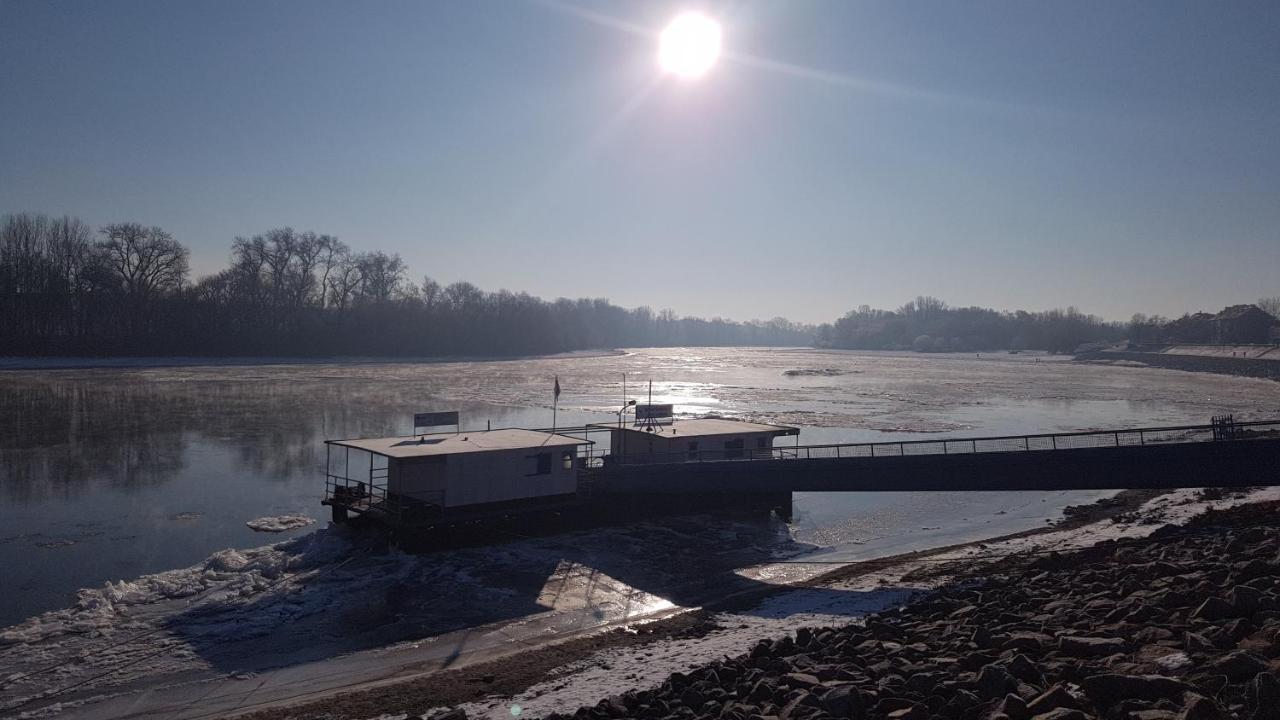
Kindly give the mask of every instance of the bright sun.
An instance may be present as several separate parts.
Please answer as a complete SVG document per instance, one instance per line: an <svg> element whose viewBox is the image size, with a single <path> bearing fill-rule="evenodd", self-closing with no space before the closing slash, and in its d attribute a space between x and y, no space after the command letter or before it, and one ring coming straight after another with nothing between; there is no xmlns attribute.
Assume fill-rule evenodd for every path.
<svg viewBox="0 0 1280 720"><path fill-rule="evenodd" d="M714 65L720 53L721 45L721 27L715 20L697 12L687 12L679 15L669 23L660 35L658 57L661 68L682 78L696 78L702 75Z"/></svg>

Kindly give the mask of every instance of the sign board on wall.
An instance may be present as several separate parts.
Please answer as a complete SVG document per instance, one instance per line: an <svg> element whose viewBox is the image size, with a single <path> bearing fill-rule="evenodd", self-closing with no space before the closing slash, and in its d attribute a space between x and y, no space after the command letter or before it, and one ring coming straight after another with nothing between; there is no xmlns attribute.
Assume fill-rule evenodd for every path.
<svg viewBox="0 0 1280 720"><path fill-rule="evenodd" d="M414 426L415 430L420 428L452 425L455 426L459 425L459 411L448 411L446 412L418 413L414 414Z"/></svg>

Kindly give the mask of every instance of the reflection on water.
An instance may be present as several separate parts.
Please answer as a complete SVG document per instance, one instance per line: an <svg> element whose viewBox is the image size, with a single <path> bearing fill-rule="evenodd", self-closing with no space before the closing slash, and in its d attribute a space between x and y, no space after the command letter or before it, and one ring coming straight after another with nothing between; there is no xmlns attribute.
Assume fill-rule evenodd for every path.
<svg viewBox="0 0 1280 720"><path fill-rule="evenodd" d="M324 438L408 433L414 411L460 409L466 426L550 426L553 376L563 385L559 424L612 421L622 403L621 378L627 372L629 396L644 401L652 378L654 402L673 403L681 415L712 413L802 426L806 443L919 437L917 433L1002 434L1110 426L1198 422L1224 410L1244 419L1280 415L1280 383L1158 370L1085 366L1025 355L987 358L750 349L649 349L620 355L473 363L405 364L310 364L0 372L0 560L8 570L5 584L20 591L0 595L0 626L65 603L75 589L197 562L220 548L257 546L269 541L243 525L250 518L294 512L319 517ZM801 539L832 545L886 542L933 527L958 528L973 517L978 524L1025 501L988 501L984 507L925 499L810 494L796 498Z"/></svg>

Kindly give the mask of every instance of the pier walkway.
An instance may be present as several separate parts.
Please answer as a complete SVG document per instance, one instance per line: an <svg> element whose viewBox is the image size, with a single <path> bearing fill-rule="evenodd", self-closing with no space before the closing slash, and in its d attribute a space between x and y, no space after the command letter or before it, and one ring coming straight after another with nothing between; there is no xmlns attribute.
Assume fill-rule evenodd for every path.
<svg viewBox="0 0 1280 720"><path fill-rule="evenodd" d="M1032 491L1208 487L1242 487L1280 485L1280 420L1237 422L1221 417L1214 424L996 437L983 437L686 452L617 459L583 473L594 494L772 493L790 491Z"/></svg>

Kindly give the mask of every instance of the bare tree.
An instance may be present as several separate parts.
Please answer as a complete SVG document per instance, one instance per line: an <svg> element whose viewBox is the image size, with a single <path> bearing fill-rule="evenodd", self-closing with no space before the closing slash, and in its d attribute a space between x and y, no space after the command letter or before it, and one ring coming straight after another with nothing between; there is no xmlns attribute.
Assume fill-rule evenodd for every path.
<svg viewBox="0 0 1280 720"><path fill-rule="evenodd" d="M348 254L344 254L333 268L329 274L329 305L339 311L345 311L353 302L363 281L361 266L356 259Z"/></svg>
<svg viewBox="0 0 1280 720"><path fill-rule="evenodd" d="M355 260L360 272L361 280L359 295L362 301L375 304L386 303L399 296L405 289L405 265L399 255L390 255L380 252L367 252L356 256Z"/></svg>
<svg viewBox="0 0 1280 720"><path fill-rule="evenodd" d="M1257 306L1274 317L1280 319L1280 296L1260 298L1257 302Z"/></svg>
<svg viewBox="0 0 1280 720"><path fill-rule="evenodd" d="M92 232L89 226L81 220L67 216L51 221L48 227L46 242L46 255L63 287L74 292L84 290L85 270L91 262L92 241Z"/></svg>
<svg viewBox="0 0 1280 720"><path fill-rule="evenodd" d="M318 261L320 269L319 288L319 303L321 308L327 307L332 296L332 278L335 271L341 264L349 259L349 248L336 237L328 235L321 235L317 238L318 250Z"/></svg>
<svg viewBox="0 0 1280 720"><path fill-rule="evenodd" d="M268 231L261 245L263 249L263 264L266 275L264 279L273 308L281 308L285 306L289 292L289 280L290 268L293 263L298 242L298 238L292 228L286 227Z"/></svg>
<svg viewBox="0 0 1280 720"><path fill-rule="evenodd" d="M38 293L43 291L43 245L49 223L47 216L21 213L6 216L0 230L0 288L6 294Z"/></svg>
<svg viewBox="0 0 1280 720"><path fill-rule="evenodd" d="M105 239L97 244L113 279L126 296L147 302L159 293L177 290L185 283L188 270L189 251L159 226L145 227L138 223L119 223L106 226L100 230Z"/></svg>
<svg viewBox="0 0 1280 720"><path fill-rule="evenodd" d="M443 288L438 282L429 276L424 276L421 288L421 294L425 309L429 312L433 310L438 306L442 299Z"/></svg>

